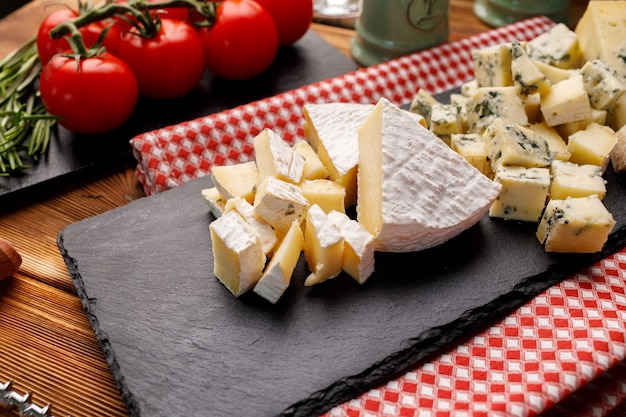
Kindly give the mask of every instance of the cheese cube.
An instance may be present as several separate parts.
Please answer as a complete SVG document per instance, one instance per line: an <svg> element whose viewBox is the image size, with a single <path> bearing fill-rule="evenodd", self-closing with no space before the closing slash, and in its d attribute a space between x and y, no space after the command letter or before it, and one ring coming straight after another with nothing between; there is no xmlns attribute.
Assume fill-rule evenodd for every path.
<svg viewBox="0 0 626 417"><path fill-rule="evenodd" d="M272 176L296 184L300 182L305 163L303 157L296 152L279 136L269 128L265 128L257 135L253 139L257 166L259 171L259 183L267 177Z"/></svg>
<svg viewBox="0 0 626 417"><path fill-rule="evenodd" d="M252 228L241 216L237 211L229 211L218 218L209 225L214 263L214 274L231 293L237 297L252 288L261 277L265 266L266 256L257 234Z"/></svg>
<svg viewBox="0 0 626 417"><path fill-rule="evenodd" d="M328 215L329 219L336 225L344 239L344 244L342 260L342 269L360 284L365 283L374 271L375 256L374 243L374 237L358 222L349 218L346 214L336 211L331 211Z"/></svg>
<svg viewBox="0 0 626 417"><path fill-rule="evenodd" d="M345 188L336 182L325 179L319 179L315 180L303 180L299 185L303 195L307 199L311 205L316 204L321 207L324 212L328 213L332 210L336 210L341 212L345 212L345 208L344 204L345 198Z"/></svg>
<svg viewBox="0 0 626 417"><path fill-rule="evenodd" d="M587 164L599 165L603 173L605 171L610 160L610 154L617 140L615 133L611 128L595 123L591 123L586 128L575 133L570 136L568 142L568 149L571 155L569 161L580 165Z"/></svg>
<svg viewBox="0 0 626 417"><path fill-rule="evenodd" d="M541 111L545 121L549 126L553 126L565 123L582 120L591 117L591 106L588 95L584 87L583 78L581 74L577 74L567 79L552 85L548 92L542 96L541 103Z"/></svg>
<svg viewBox="0 0 626 417"><path fill-rule="evenodd" d="M584 87L589 96L591 105L596 109L605 110L614 106L620 96L626 92L626 84L623 78L616 76L611 68L604 62L600 60L587 61L581 69L581 73L583 77Z"/></svg>
<svg viewBox="0 0 626 417"><path fill-rule="evenodd" d="M212 187L201 190L201 195L208 207L210 211L213 215L216 218L220 217L224 211L226 201L219 192L216 187Z"/></svg>
<svg viewBox="0 0 626 417"><path fill-rule="evenodd" d="M260 218L256 215L254 207L244 199L240 197L234 197L226 201L224 212L236 210L258 235L262 245L265 254L267 255L271 254L278 241L278 240L272 226Z"/></svg>
<svg viewBox="0 0 626 417"><path fill-rule="evenodd" d="M566 140L568 140L569 136L575 133L580 130L584 130L589 124L594 122L605 126L606 122L608 113L606 110L599 110L592 107L590 117L581 120L565 123L559 125L553 126L559 135Z"/></svg>
<svg viewBox="0 0 626 417"><path fill-rule="evenodd" d="M611 161L614 171L620 173L626 171L626 126L619 129L616 133L616 143L612 150L610 154Z"/></svg>
<svg viewBox="0 0 626 417"><path fill-rule="evenodd" d="M494 180L502 185L500 193L489 209L489 216L501 218L507 220L515 220L531 222L538 222L546 203L550 186L550 168L528 168L516 166L500 166L495 173Z"/></svg>
<svg viewBox="0 0 626 417"><path fill-rule="evenodd" d="M431 113L430 130L450 147L450 138L452 134L460 133L463 131L457 108L455 105L449 104L436 104L432 106Z"/></svg>
<svg viewBox="0 0 626 417"><path fill-rule="evenodd" d="M578 38L575 32L570 29L563 23L558 23L546 32L534 38L526 43L526 50L531 58L538 61L564 69L578 68L581 64L583 55L580 46Z"/></svg>
<svg viewBox="0 0 626 417"><path fill-rule="evenodd" d="M252 204L258 184L258 177L259 175L257 166L254 161L249 161L244 163L220 166L213 166L211 169L211 176L213 183L224 199L228 199L234 197L242 197Z"/></svg>
<svg viewBox="0 0 626 417"><path fill-rule="evenodd" d="M492 169L495 173L499 165L508 166L537 167L548 167L553 159L547 141L530 129L517 124L508 122L502 119L496 119L487 129L483 135L486 141L489 158L491 162Z"/></svg>
<svg viewBox="0 0 626 417"><path fill-rule="evenodd" d="M534 60L532 61L538 69L545 75L550 84L555 84L566 79L571 77L573 75L578 74L578 69L565 69L550 65L540 61Z"/></svg>
<svg viewBox="0 0 626 417"><path fill-rule="evenodd" d="M268 177L260 183L255 197L254 204L255 213L273 227L280 232L286 233L294 220L300 223L304 220L307 211L310 205L308 201L303 195L301 189L296 185L281 180L274 177Z"/></svg>
<svg viewBox="0 0 626 417"><path fill-rule="evenodd" d="M496 45L484 47L478 49L472 50L472 59L474 71L474 76L478 87L496 87L513 86L513 81L511 67L512 56L510 42Z"/></svg>
<svg viewBox="0 0 626 417"><path fill-rule="evenodd" d="M497 118L502 118L514 123L521 125L528 125L528 118L525 108L517 87L484 87L477 89L475 93L469 99L467 103L467 130L472 133L483 133L488 126Z"/></svg>
<svg viewBox="0 0 626 417"><path fill-rule="evenodd" d="M550 199L558 199L563 200L569 197L585 197L591 195L596 195L602 200L606 193L606 182L602 176L601 168L596 165L580 165L564 161L554 160L551 166L551 175L552 179L550 187Z"/></svg>
<svg viewBox="0 0 626 417"><path fill-rule="evenodd" d="M550 153L554 159L566 161L570 159L570 153L567 149L567 145L564 139L554 127L549 126L543 121L531 124L527 127L536 134L546 140Z"/></svg>
<svg viewBox="0 0 626 417"><path fill-rule="evenodd" d="M267 265L261 277L254 287L252 291L274 304L279 300L287 289L291 281L292 276L303 248L304 240L303 234L300 226L298 222L294 221L281 241L273 256Z"/></svg>
<svg viewBox="0 0 626 417"><path fill-rule="evenodd" d="M601 251L616 223L612 215L597 196L593 195L588 197L576 198L568 198L564 200L549 200L536 232L536 236L547 252L588 253L593 253Z"/></svg>
<svg viewBox="0 0 626 417"><path fill-rule="evenodd" d="M304 249L305 257L311 273L306 279L304 285L309 286L315 285L335 277L341 273L344 242L343 236L335 224L331 221L326 213L318 206L314 204L309 209L307 213L304 237L305 238Z"/></svg>
<svg viewBox="0 0 626 417"><path fill-rule="evenodd" d="M622 94L616 102L608 111L606 117L606 125L617 131L626 124L626 94Z"/></svg>
<svg viewBox="0 0 626 417"><path fill-rule="evenodd" d="M306 104L302 107L305 118L305 134L308 141L316 152L328 170L330 179L339 183L346 189L345 208L356 203L356 175L359 151L358 144L358 129L373 108L372 104L363 104L335 102L337 103Z"/></svg>
<svg viewBox="0 0 626 417"><path fill-rule="evenodd" d="M511 53L512 57L511 64L511 68L513 83L520 88L520 92L524 96L535 93L543 94L549 89L550 84L546 76L534 63L528 55L525 49L518 41L513 41L511 48Z"/></svg>
<svg viewBox="0 0 626 417"><path fill-rule="evenodd" d="M499 192L500 186L487 178L427 129L416 123L402 110L385 98L381 98L359 130L359 155L357 219L375 239L375 248L380 251L405 252L422 250L442 243L458 235L473 225L484 215Z"/></svg>
<svg viewBox="0 0 626 417"><path fill-rule="evenodd" d="M467 131L467 105L469 98L461 94L455 93L450 94L450 104L456 106L461 130L460 134Z"/></svg>
<svg viewBox="0 0 626 417"><path fill-rule="evenodd" d="M476 79L475 78L466 82L461 85L461 94L466 97L468 98L472 96L476 91L478 88L478 83Z"/></svg>
<svg viewBox="0 0 626 417"><path fill-rule="evenodd" d="M523 105L528 119L528 123L536 123L542 121L542 116L540 106L541 98L540 93L532 93L522 97Z"/></svg>
<svg viewBox="0 0 626 417"><path fill-rule="evenodd" d="M431 126L430 125L432 106L436 104L440 104L440 102L424 89L420 89L416 94L413 99L409 107L409 111L420 115L425 118L426 126L427 127Z"/></svg>
<svg viewBox="0 0 626 417"><path fill-rule="evenodd" d="M458 153L473 166L489 178L493 178L493 172L488 154L486 142L484 136L476 133L468 133L466 134L453 134L451 137L451 148Z"/></svg>
<svg viewBox="0 0 626 417"><path fill-rule="evenodd" d="M623 1L595 1L589 1L582 17L578 21L575 29L583 55L585 61L592 61L596 59L601 59L621 77L626 79L626 62L624 58L626 54L626 10Z"/></svg>
<svg viewBox="0 0 626 417"><path fill-rule="evenodd" d="M317 155L315 151L307 141L302 140L293 145L293 150L304 158L304 166L301 180L327 179L329 175L328 170Z"/></svg>

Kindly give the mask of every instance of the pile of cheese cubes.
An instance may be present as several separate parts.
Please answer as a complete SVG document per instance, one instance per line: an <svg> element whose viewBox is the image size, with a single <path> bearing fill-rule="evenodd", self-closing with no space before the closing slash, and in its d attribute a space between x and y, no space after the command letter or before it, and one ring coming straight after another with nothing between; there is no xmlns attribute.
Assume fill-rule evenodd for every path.
<svg viewBox="0 0 626 417"><path fill-rule="evenodd" d="M474 78L463 85L459 93L450 95L450 103L440 103L424 90L417 92L410 110L424 116L430 130L484 174L502 185L500 193L488 212L494 218L538 223L536 236L547 252L596 252L602 249L615 225L614 218L602 202L606 192L606 182L602 176L611 161L616 172L626 171L626 62L626 1L592 1L574 31L563 24L557 24L549 31L528 42L513 41L473 51Z"/></svg>

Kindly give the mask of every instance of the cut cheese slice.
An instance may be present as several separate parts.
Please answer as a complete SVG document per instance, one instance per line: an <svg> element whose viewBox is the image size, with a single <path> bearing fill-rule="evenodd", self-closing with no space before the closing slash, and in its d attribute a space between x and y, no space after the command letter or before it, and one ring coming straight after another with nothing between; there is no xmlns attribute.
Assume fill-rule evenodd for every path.
<svg viewBox="0 0 626 417"><path fill-rule="evenodd" d="M271 225L256 215L254 207L244 199L240 197L235 197L228 200L227 201L224 208L224 212L232 210L236 210L253 229L258 235L263 247L265 254L269 256L279 240L278 239Z"/></svg>
<svg viewBox="0 0 626 417"><path fill-rule="evenodd" d="M252 288L261 277L266 263L266 257L261 243L256 232L252 228L241 216L237 211L231 210L212 222L209 227L212 241L212 247L214 263L214 274L236 298Z"/></svg>
<svg viewBox="0 0 626 417"><path fill-rule="evenodd" d="M288 287L295 268L303 248L304 240L303 234L299 223L294 220L286 234L276 250L272 258L268 264L262 276L255 286L253 291L270 302L275 303L280 299Z"/></svg>
<svg viewBox="0 0 626 417"><path fill-rule="evenodd" d="M365 283L374 271L374 266L375 260L374 237L358 222L348 217L344 212L332 211L328 213L328 217L340 231L344 239L344 244L342 260L342 269L352 277L360 284Z"/></svg>
<svg viewBox="0 0 626 417"><path fill-rule="evenodd" d="M319 206L314 204L309 208L306 219L304 251L306 260L311 273L306 279L304 285L311 286L323 282L340 274L342 270L342 260L344 239L340 231Z"/></svg>
<svg viewBox="0 0 626 417"><path fill-rule="evenodd" d="M216 166L212 166L211 173L212 180L215 186L225 200L234 197L241 197L246 199L249 203L253 202L258 182L259 174L255 161L250 161L243 163L230 165Z"/></svg>
<svg viewBox="0 0 626 417"><path fill-rule="evenodd" d="M298 186L271 176L260 182L255 196L254 205L255 213L279 232L286 233L290 227L293 220L297 220L300 224L304 219L310 204L303 195L301 190Z"/></svg>
<svg viewBox="0 0 626 417"><path fill-rule="evenodd" d="M476 223L488 210L502 187L489 179L427 129L416 123L405 112L385 98L381 98L359 131L359 158L357 219L375 238L375 247L378 251L401 252L417 251L438 245L456 236Z"/></svg>
<svg viewBox="0 0 626 417"><path fill-rule="evenodd" d="M292 147L273 131L270 129L266 128L260 133L254 137L253 142L256 158L256 162L259 172L259 182L269 176L274 176L282 180L297 184L301 179L305 163L304 159L301 155L294 151Z"/></svg>
<svg viewBox="0 0 626 417"><path fill-rule="evenodd" d="M302 180L326 179L329 175L328 169L324 165L315 151L307 141L303 140L293 145L293 150L303 157L305 162L302 174Z"/></svg>
<svg viewBox="0 0 626 417"><path fill-rule="evenodd" d="M226 200L222 196L215 186L209 188L201 190L201 195L208 207L210 211L213 215L216 218L220 217L224 212Z"/></svg>
<svg viewBox="0 0 626 417"><path fill-rule="evenodd" d="M349 207L356 202L356 176L358 161L358 128L363 122L373 108L372 104L345 103L337 102L335 103L305 104L303 108L305 119L305 134L308 141L316 152L328 170L330 179L343 185L346 190L345 206Z"/></svg>

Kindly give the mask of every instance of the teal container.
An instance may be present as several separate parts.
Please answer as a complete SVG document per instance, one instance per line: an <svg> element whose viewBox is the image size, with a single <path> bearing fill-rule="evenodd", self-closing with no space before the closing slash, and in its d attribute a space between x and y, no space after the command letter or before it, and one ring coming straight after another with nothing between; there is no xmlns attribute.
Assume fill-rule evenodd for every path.
<svg viewBox="0 0 626 417"><path fill-rule="evenodd" d="M362 66L370 66L445 42L449 34L449 12L450 4L449 0L363 0L361 13L355 24L356 33L350 44L350 51L354 60Z"/></svg>
<svg viewBox="0 0 626 417"><path fill-rule="evenodd" d="M475 0L474 5L474 13L483 22L491 26L498 27L535 16L544 15L556 22L567 23L568 17L568 9L570 0Z"/></svg>

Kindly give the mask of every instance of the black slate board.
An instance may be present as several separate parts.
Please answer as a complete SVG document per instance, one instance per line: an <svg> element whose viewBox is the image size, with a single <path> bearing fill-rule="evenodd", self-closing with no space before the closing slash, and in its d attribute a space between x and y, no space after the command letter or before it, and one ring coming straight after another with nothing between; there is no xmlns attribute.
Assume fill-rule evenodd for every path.
<svg viewBox="0 0 626 417"><path fill-rule="evenodd" d="M275 306L251 293L235 299L214 276L208 225L212 220L199 191L211 185L209 178L198 178L176 188L69 226L58 235L58 244L131 416L209 415L214 416L315 416L396 376L498 320L549 287L626 245L626 179L609 171L606 204L618 223L603 253L586 255L545 253L534 236L535 225L483 217L478 224L443 245L422 252L402 254L376 253L376 273L362 286L344 274L315 287L303 287L307 267L302 256L289 289Z"/></svg>
<svg viewBox="0 0 626 417"><path fill-rule="evenodd" d="M8 177L0 177L0 203L16 201L23 196L54 188L55 182L67 182L68 178L90 169L124 161L134 161L129 142L137 134L175 124L231 108L355 70L357 66L353 61L310 29L305 35L293 45L281 48L271 67L265 72L251 80L243 81L233 81L217 78L207 71L198 87L183 98L174 100L154 100L142 98L130 120L120 128L107 134L90 136L75 134L59 126L53 133L48 153L40 161L21 173Z"/></svg>

